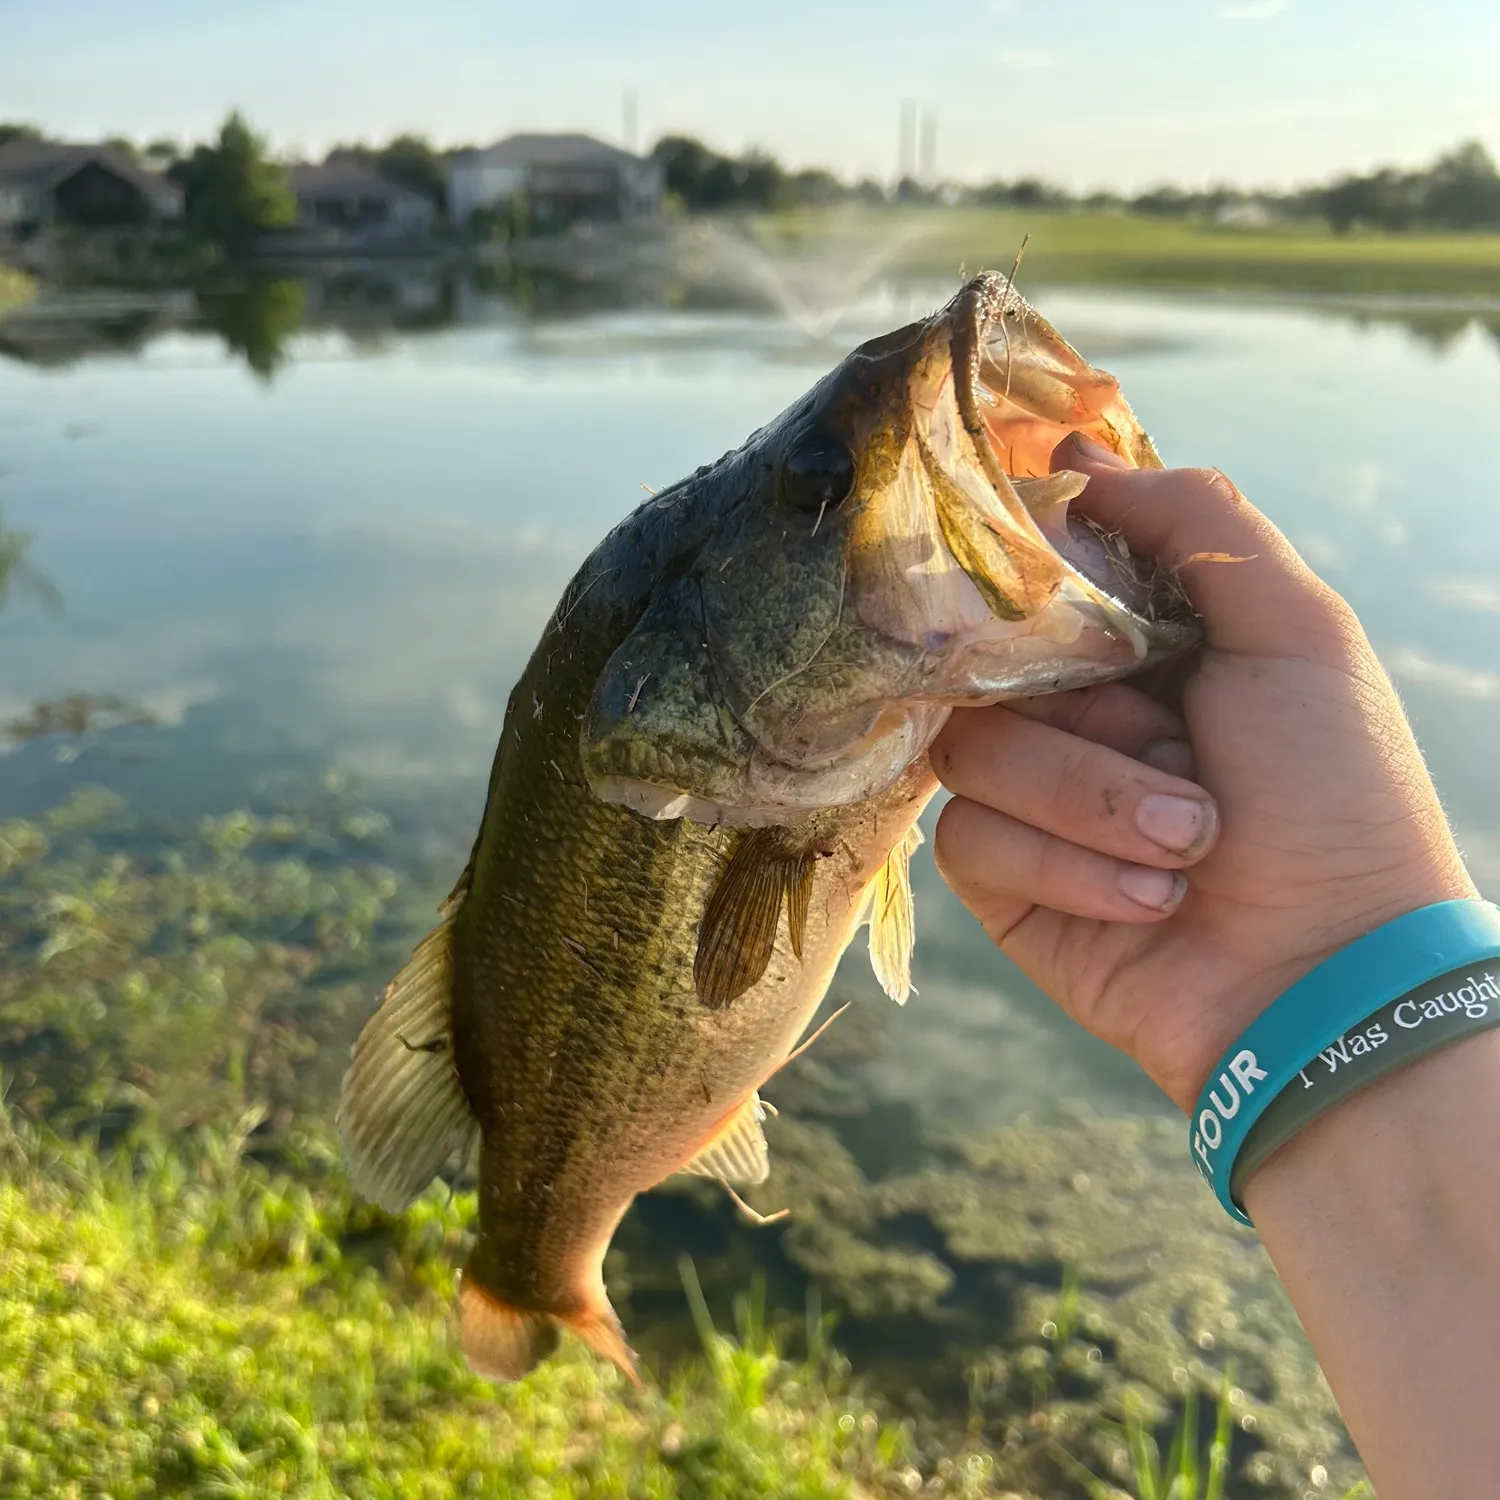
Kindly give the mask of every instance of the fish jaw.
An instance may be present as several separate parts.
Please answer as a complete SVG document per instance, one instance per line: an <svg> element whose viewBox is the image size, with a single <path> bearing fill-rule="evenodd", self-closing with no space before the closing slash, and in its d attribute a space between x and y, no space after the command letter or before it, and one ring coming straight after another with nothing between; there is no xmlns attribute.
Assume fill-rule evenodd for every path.
<svg viewBox="0 0 1500 1500"><path fill-rule="evenodd" d="M1086 476L1047 473L1053 449L1069 432L1087 434L1136 466L1161 463L1111 376L1088 364L998 276L972 282L936 317L866 344L740 453L739 476L765 471L766 485L731 507L690 571L669 581L674 608L652 610L600 679L583 736L585 770L594 794L650 817L747 826L794 823L822 807L856 804L885 789L932 742L952 708L1058 691L1122 677L1193 648L1200 631L1171 575L1068 512ZM837 432L856 459L848 501L804 521L777 508L777 444L794 446L800 434Z"/></svg>

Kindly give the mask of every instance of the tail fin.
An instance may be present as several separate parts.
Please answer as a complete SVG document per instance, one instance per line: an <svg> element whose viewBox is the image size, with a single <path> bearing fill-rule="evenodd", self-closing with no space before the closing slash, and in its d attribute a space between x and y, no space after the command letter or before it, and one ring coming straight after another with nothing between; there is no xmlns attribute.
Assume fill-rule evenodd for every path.
<svg viewBox="0 0 1500 1500"><path fill-rule="evenodd" d="M562 1325L578 1336L595 1354L612 1362L637 1388L642 1385L636 1358L627 1341L618 1317L606 1299L601 1299L603 1306L571 1317L560 1318Z"/></svg>
<svg viewBox="0 0 1500 1500"><path fill-rule="evenodd" d="M492 1380L513 1381L521 1378L557 1349L562 1327L571 1330L595 1353L611 1361L638 1387L641 1383L636 1361L613 1309L601 1294L599 1307L576 1314L558 1314L514 1307L485 1288L466 1269L459 1290L460 1339L465 1358L473 1371Z"/></svg>

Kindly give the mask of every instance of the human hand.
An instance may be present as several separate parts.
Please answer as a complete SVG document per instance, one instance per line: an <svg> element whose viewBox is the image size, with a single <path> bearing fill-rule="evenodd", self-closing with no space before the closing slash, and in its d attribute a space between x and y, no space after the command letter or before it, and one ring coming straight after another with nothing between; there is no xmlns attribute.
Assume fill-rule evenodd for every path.
<svg viewBox="0 0 1500 1500"><path fill-rule="evenodd" d="M1132 1056L1185 1112L1224 1051L1269 1002L1328 955L1394 916L1437 901L1476 895L1394 691L1349 606L1306 567L1286 539L1217 472L1127 470L1114 456L1083 440L1068 439L1052 462L1091 476L1075 506L1128 541L1134 551L1180 568L1183 585L1206 624L1206 645L1183 689L1180 714L1124 683L955 713L930 752L936 773L955 795L939 819L935 849L939 870L1001 949L1083 1026ZM1244 561L1193 561L1195 554L1221 554Z"/></svg>

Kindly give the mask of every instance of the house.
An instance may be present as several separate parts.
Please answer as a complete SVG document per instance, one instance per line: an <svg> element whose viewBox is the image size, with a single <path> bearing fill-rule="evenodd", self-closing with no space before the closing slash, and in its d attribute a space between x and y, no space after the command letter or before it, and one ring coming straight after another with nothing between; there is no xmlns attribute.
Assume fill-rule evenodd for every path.
<svg viewBox="0 0 1500 1500"><path fill-rule="evenodd" d="M135 225L180 217L184 205L181 189L169 179L140 165L126 151L113 147L17 139L0 145L0 230L25 231L56 223L92 228Z"/></svg>
<svg viewBox="0 0 1500 1500"><path fill-rule="evenodd" d="M290 168L287 180L296 200L299 229L337 231L351 239L365 242L418 240L429 234L437 221L437 209L427 196L386 179L354 158L335 155L320 165L300 165Z"/></svg>
<svg viewBox="0 0 1500 1500"><path fill-rule="evenodd" d="M468 225L476 212L503 213L513 198L520 196L532 224L542 228L561 227L582 220L634 223L660 216L665 178L662 165L583 134L525 134L515 134L489 147L457 153L450 161L449 212L453 224Z"/></svg>

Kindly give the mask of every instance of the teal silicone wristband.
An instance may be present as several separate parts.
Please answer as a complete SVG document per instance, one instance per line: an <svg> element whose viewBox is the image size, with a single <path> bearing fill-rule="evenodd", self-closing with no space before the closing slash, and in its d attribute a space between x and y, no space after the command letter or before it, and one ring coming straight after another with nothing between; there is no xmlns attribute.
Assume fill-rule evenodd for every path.
<svg viewBox="0 0 1500 1500"><path fill-rule="evenodd" d="M1249 1225L1250 1221L1229 1191L1236 1157L1255 1123L1300 1071L1348 1030L1415 986L1464 964L1500 959L1500 907L1479 900L1456 900L1425 907L1392 920L1329 957L1274 1001L1247 1029L1214 1070L1199 1097L1190 1122L1190 1149L1195 1164L1231 1217Z"/></svg>

